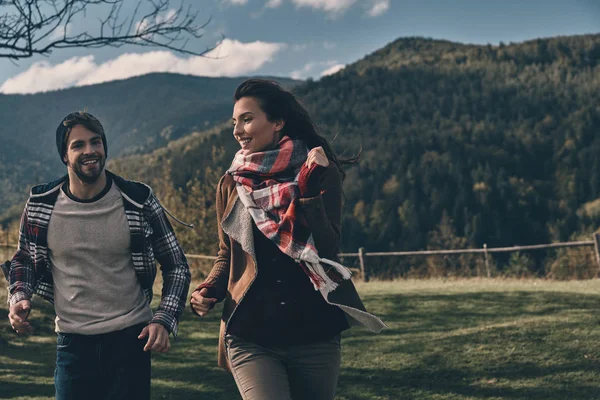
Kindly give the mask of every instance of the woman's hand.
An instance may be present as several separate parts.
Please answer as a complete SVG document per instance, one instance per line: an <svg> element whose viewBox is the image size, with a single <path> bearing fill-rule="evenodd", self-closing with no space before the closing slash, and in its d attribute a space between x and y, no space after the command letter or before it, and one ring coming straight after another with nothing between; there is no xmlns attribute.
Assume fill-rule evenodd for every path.
<svg viewBox="0 0 600 400"><path fill-rule="evenodd" d="M329 165L329 161L322 147L317 147L312 149L311 149L307 156L307 160L301 169L298 178L298 186L301 198L306 198L317 197L320 193L320 177Z"/></svg>
<svg viewBox="0 0 600 400"><path fill-rule="evenodd" d="M329 167L329 161L323 148L321 146L311 149L308 154L306 164L309 170L313 164L316 164L325 167Z"/></svg>
<svg viewBox="0 0 600 400"><path fill-rule="evenodd" d="M190 301L192 309L195 313L202 317L206 316L213 307L217 300L216 298L212 298L208 297L208 288L204 287L199 290L194 291L191 296L191 301Z"/></svg>

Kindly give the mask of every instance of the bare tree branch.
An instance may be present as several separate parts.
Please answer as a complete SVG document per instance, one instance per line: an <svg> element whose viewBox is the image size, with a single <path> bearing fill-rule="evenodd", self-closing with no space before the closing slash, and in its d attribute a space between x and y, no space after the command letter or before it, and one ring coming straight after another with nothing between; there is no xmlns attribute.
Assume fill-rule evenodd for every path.
<svg viewBox="0 0 600 400"><path fill-rule="evenodd" d="M209 17L203 24L197 25L198 13L189 6L184 7L183 1L177 8L171 7L171 0L138 0L132 13L126 16L123 7L125 0L0 0L0 58L8 58L14 60L30 57L36 54L45 55L51 54L54 49L81 48L120 47L126 45L163 48L184 54L201 56L218 46L218 42L202 50L189 49L190 40L203 38L204 30L211 20ZM87 20L87 14L99 15L94 26L87 24L85 30L73 30L74 21Z"/></svg>

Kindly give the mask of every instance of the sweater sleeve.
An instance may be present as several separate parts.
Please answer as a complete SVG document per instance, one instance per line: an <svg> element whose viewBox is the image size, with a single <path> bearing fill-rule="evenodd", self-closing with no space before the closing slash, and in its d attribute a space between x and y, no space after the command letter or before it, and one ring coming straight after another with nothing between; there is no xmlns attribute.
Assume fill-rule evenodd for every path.
<svg viewBox="0 0 600 400"><path fill-rule="evenodd" d="M331 163L329 167L324 171L320 178L319 183L320 194L315 197L305 198L300 198L299 203L308 222L315 244L320 256L331 259L336 259L339 251L339 247L341 232L342 187L340 173L336 165Z"/></svg>

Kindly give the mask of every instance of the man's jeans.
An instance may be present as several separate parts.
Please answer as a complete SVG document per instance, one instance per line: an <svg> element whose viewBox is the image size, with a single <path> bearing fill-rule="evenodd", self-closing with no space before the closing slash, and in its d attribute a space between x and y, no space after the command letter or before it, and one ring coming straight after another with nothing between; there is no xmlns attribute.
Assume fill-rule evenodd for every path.
<svg viewBox="0 0 600 400"><path fill-rule="evenodd" d="M110 400L133 399L146 400L150 399L150 379L151 369L150 352L142 351L147 339L137 339L145 324L140 324L119 331L96 335L63 334L59 333L57 339L57 352L55 376L56 400Z"/></svg>

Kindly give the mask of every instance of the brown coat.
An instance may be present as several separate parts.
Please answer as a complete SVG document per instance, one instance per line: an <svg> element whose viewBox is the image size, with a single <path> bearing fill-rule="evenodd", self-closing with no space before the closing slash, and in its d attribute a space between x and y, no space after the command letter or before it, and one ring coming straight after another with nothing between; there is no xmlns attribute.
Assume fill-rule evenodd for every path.
<svg viewBox="0 0 600 400"><path fill-rule="evenodd" d="M257 272L253 242L251 217L245 210L238 196L235 183L231 175L225 174L218 183L216 203L219 237L219 249L217 258L210 273L204 283L215 288L216 296L219 301L224 300L224 305L219 337L218 365L229 370L224 343L228 323L237 306L241 302L256 276ZM342 197L340 173L335 165L331 164L321 177L320 186L322 194L317 197L300 199L301 208L309 223L315 244L321 258L336 259L339 248ZM365 325L369 330L380 331L385 325L375 317L365 312L364 306L351 280L346 280L327 296L326 300L339 306L345 311L350 325ZM363 317L376 319L381 325L372 321L362 321Z"/></svg>

